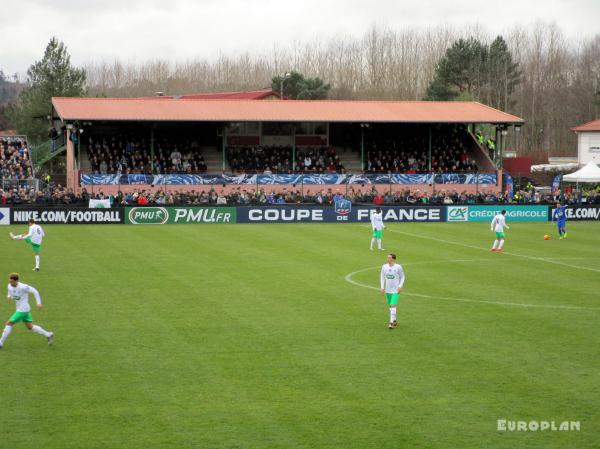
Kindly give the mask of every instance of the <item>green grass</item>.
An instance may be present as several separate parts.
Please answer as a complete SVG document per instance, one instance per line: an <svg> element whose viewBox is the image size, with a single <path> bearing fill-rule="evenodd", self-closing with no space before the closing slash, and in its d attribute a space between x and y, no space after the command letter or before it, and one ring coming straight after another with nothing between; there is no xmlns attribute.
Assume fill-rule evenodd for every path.
<svg viewBox="0 0 600 449"><path fill-rule="evenodd" d="M390 224L385 232L384 247L396 252L408 275L398 312L399 328L387 331L388 308L376 288L385 253L368 250L371 230L363 225L334 224L324 225L46 226L41 272L32 274L33 252L23 243L0 238L0 273L20 271L23 281L40 289L46 308L33 312L35 322L56 333L55 345L49 348L42 337L17 326L0 352L0 447L14 449L51 448L170 449L197 448L373 448L600 448L600 223L571 222L568 240L558 241L550 224L513 224L507 235L506 254L489 253L494 234L484 224ZM497 432L497 419L581 421L581 432ZM1 315L8 318L15 308L2 300ZM2 233L25 231L25 227L2 227ZM346 282L345 276L362 269L350 279L371 289ZM543 241L544 233L552 233L553 240Z"/></svg>

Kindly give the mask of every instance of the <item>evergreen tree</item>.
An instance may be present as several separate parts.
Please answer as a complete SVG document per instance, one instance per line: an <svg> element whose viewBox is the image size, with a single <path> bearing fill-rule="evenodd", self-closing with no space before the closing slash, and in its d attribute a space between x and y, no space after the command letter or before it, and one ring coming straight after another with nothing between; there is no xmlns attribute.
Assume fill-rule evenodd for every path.
<svg viewBox="0 0 600 449"><path fill-rule="evenodd" d="M434 77L427 89L425 99L445 101L452 100L471 100L484 102L494 107L506 110L510 108L512 94L516 86L520 81L520 74L517 63L513 59L506 43L502 37L498 36L489 47L474 38L460 39L453 44L446 52L437 65Z"/></svg>
<svg viewBox="0 0 600 449"><path fill-rule="evenodd" d="M73 67L70 61L70 57L64 44L57 39L53 37L46 47L43 58L32 65L28 68L26 86L20 93L17 103L9 109L8 114L11 124L17 129L19 133L26 134L31 141L40 142L48 138L48 130L50 123L47 117L51 115L51 98L57 96L69 97L78 96L84 96L86 92L85 87L86 75L84 70Z"/></svg>
<svg viewBox="0 0 600 449"><path fill-rule="evenodd" d="M508 110L511 105L510 97L516 86L520 81L520 72L518 68L518 64L514 61L506 43L502 37L498 36L490 46L489 54L487 63L489 76L489 105L499 109Z"/></svg>
<svg viewBox="0 0 600 449"><path fill-rule="evenodd" d="M307 100L326 99L328 95L331 86L319 78L305 78L300 72L293 71L285 77L281 76L276 76L272 78L272 89L277 92L281 92L281 84L283 81L283 97L291 99L300 99Z"/></svg>
<svg viewBox="0 0 600 449"><path fill-rule="evenodd" d="M487 47L475 38L458 39L450 48L449 47L437 66L434 77L427 90L426 99L431 100L453 100L459 97L472 97L479 98L486 83L487 73L486 61L487 57Z"/></svg>

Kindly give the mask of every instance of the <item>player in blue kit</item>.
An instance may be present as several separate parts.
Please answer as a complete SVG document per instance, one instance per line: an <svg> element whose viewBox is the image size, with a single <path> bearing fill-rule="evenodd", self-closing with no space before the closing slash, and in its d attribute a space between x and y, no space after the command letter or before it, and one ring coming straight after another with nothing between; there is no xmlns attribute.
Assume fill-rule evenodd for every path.
<svg viewBox="0 0 600 449"><path fill-rule="evenodd" d="M559 240L567 237L566 227L566 223L567 219L566 214L567 206L561 206L559 201L558 203L557 201L556 208L553 213L552 220L556 219L559 236Z"/></svg>

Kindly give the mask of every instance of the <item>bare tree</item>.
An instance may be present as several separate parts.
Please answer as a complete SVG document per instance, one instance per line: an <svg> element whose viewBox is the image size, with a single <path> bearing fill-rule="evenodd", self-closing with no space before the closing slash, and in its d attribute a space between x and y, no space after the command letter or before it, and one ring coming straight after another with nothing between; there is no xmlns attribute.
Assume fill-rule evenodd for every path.
<svg viewBox="0 0 600 449"><path fill-rule="evenodd" d="M173 94L234 90L246 90L267 87L274 76L295 70L309 77L318 77L331 84L330 99L351 99L420 100L433 77L437 63L450 45L459 38L474 37L489 45L496 36L491 36L483 26L479 25L458 29L448 26L396 29L373 25L360 37L337 36L327 40L317 39L307 42L294 41L287 47L275 46L261 53L220 54L212 60L202 59L175 61L155 60L137 63L116 60L91 63L86 67L89 94L118 97L154 95L158 90ZM503 36L521 73L520 82L510 95L506 89L501 102L493 101L491 91L477 92L479 100L525 118L526 123L521 134L521 150L528 151L544 150L548 153L573 152L576 144L571 126L596 118L600 113L600 34L573 42L567 40L558 25L539 22L530 28L512 28ZM516 136L511 132L508 141L514 145Z"/></svg>

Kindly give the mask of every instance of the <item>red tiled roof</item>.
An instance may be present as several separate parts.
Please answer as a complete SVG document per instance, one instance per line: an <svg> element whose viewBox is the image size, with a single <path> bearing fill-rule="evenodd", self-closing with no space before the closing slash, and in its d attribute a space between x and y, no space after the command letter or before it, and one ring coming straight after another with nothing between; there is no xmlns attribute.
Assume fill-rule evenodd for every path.
<svg viewBox="0 0 600 449"><path fill-rule="evenodd" d="M161 97L140 99L130 98L75 98L53 97L52 103L57 115L63 120L143 121L237 121L324 122L377 122L390 123L394 122L417 123L523 123L523 119L476 102L374 101L345 101L323 100L302 101L296 100L260 101L251 100L161 99Z"/></svg>
<svg viewBox="0 0 600 449"><path fill-rule="evenodd" d="M596 119L598 120L591 121L583 124L571 129L571 130L575 132L596 131L600 131L600 119Z"/></svg>
<svg viewBox="0 0 600 449"><path fill-rule="evenodd" d="M275 92L269 88L264 90L251 91L231 92L208 93L204 93L185 95L180 96L183 99L224 99L257 100L262 99L266 97L273 96L279 97L279 93Z"/></svg>

